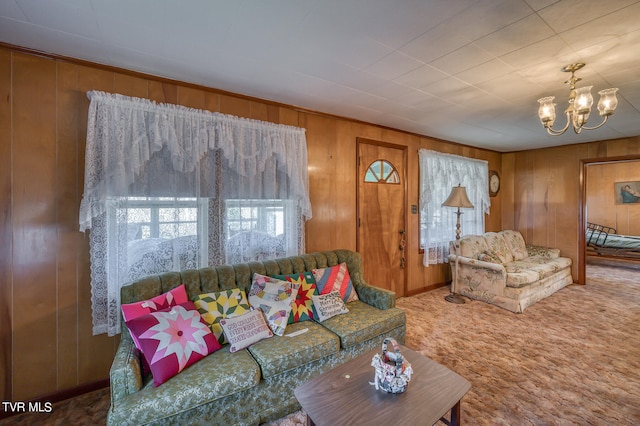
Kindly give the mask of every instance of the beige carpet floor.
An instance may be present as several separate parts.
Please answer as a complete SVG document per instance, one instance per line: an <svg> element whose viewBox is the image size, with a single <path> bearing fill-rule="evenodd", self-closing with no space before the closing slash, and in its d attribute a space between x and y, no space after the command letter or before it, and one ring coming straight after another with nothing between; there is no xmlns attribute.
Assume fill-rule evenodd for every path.
<svg viewBox="0 0 640 426"><path fill-rule="evenodd" d="M462 423L472 425L640 425L640 271L627 269L588 265L586 286L571 285L527 309L524 314L517 314L477 301L470 301L463 305L450 304L443 299L449 291L445 288L412 297L398 299L397 305L407 312L407 345L453 370L471 382L472 388L462 401ZM54 425L104 424L108 405L108 388L55 404L53 413L46 415L20 415L4 420L0 424L19 425L48 424ZM304 413L298 412L270 424L280 426L304 424Z"/></svg>

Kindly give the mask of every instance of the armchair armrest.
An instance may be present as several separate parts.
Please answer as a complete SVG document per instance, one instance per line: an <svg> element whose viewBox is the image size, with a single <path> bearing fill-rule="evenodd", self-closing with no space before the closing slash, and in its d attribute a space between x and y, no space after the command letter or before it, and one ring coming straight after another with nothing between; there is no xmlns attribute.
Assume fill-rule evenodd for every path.
<svg viewBox="0 0 640 426"><path fill-rule="evenodd" d="M560 250L556 248L550 248L541 246L533 245L526 245L527 251L529 256L541 256L546 258L553 259L558 258L560 254Z"/></svg>
<svg viewBox="0 0 640 426"><path fill-rule="evenodd" d="M138 391L142 388L142 379L140 357L140 353L130 336L127 328L123 327L121 334L121 341L113 361L110 371L110 386L112 403L126 396L134 393Z"/></svg>

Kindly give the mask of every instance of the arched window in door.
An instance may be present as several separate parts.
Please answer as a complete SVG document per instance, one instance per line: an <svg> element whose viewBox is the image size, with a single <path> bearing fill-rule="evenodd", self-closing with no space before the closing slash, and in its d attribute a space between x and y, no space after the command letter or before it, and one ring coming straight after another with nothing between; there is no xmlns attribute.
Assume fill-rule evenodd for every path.
<svg viewBox="0 0 640 426"><path fill-rule="evenodd" d="M364 182L379 183L400 184L400 179L395 167L389 162L382 159L378 159L371 163L368 168L365 175Z"/></svg>

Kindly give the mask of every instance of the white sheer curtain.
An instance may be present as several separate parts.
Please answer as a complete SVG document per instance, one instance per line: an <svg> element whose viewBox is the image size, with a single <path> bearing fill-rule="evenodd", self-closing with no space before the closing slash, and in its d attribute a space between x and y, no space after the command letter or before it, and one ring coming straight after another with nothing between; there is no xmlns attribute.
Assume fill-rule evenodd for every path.
<svg viewBox="0 0 640 426"><path fill-rule="evenodd" d="M155 103L149 100L93 91L87 93L90 100L87 128L85 184L80 210L80 231L91 230L90 241L93 333L114 335L120 331L120 288L125 283L143 276L165 271L188 269L228 262L256 260L304 253L304 222L312 217L308 192L307 151L304 129L236 117L173 105Z"/></svg>
<svg viewBox="0 0 640 426"><path fill-rule="evenodd" d="M423 149L419 149L420 181L421 244L424 249L423 265L427 267L431 264L444 263L448 261L449 249L450 242L455 240L455 234L457 218L456 214L457 209L449 207L442 207L442 203L447 199L453 187L460 184L466 188L467 194L474 207L473 209L462 209L461 222L461 234L482 234L484 230L484 215L489 213L490 201L488 190L488 165L487 161L475 159Z"/></svg>

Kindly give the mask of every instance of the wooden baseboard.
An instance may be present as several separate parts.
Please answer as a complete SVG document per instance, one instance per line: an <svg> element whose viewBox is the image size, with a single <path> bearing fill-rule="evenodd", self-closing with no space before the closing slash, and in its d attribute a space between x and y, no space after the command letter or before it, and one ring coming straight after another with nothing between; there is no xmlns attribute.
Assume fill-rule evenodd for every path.
<svg viewBox="0 0 640 426"><path fill-rule="evenodd" d="M438 283L427 286L421 288L409 290L407 293L407 297L415 296L415 295L423 293L443 287L448 286L449 286L451 282L450 281L448 282Z"/></svg>
<svg viewBox="0 0 640 426"><path fill-rule="evenodd" d="M75 397L104 388L109 386L109 378L104 379L81 385L49 394L34 398L23 402L28 403L43 403L48 402L53 404ZM18 412L5 412L4 409L0 413L0 419L7 418L17 414L23 414ZM17 402L16 400L11 402Z"/></svg>

